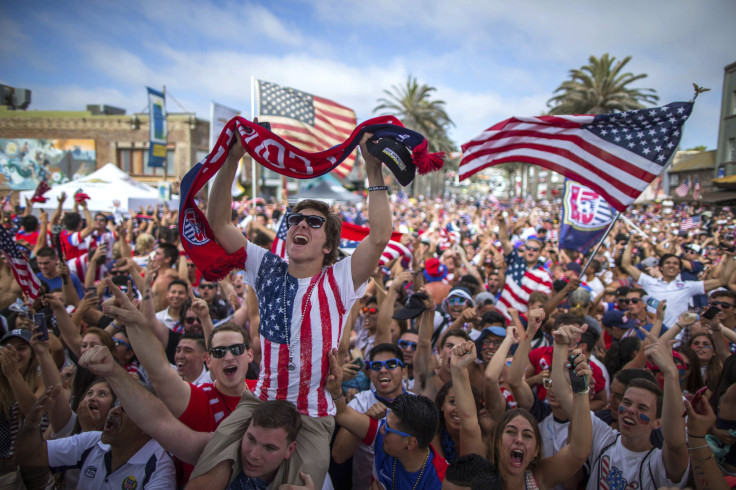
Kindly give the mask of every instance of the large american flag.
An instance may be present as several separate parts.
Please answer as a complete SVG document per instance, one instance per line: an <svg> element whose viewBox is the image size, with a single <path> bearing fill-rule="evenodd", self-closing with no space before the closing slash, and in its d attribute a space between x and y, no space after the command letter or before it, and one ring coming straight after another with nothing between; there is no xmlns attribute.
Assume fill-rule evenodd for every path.
<svg viewBox="0 0 736 490"><path fill-rule="evenodd" d="M681 137L683 125L692 111L693 102L679 102L660 107L612 114L526 117L514 117L493 126L462 146L464 154L460 164L460 181L487 167L508 162L521 162L533 164L555 171L587 186L604 196L615 209L622 211L636 199L653 179L663 171L664 166L676 149Z"/></svg>
<svg viewBox="0 0 736 490"><path fill-rule="evenodd" d="M357 119L354 111L333 101L291 88L260 80L257 80L257 98L259 102L259 121L271 123L271 131L305 151L316 152L322 151L344 142L350 135L357 125ZM355 163L357 152L354 152L333 170L342 178L348 175Z"/></svg>
<svg viewBox="0 0 736 490"><path fill-rule="evenodd" d="M40 293L42 287L40 281L31 268L27 260L18 249L12 237L4 228L0 227L0 247L11 269L16 280L25 294L32 300L36 299Z"/></svg>
<svg viewBox="0 0 736 490"><path fill-rule="evenodd" d="M689 193L691 185L690 182L690 178L688 177L687 179L683 180L681 184L674 190L675 194L679 197L684 197Z"/></svg>

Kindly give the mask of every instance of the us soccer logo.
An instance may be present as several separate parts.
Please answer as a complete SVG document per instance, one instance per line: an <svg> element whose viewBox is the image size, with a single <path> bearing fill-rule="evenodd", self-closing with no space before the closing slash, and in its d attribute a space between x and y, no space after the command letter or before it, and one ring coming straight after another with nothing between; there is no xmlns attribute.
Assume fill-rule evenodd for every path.
<svg viewBox="0 0 736 490"><path fill-rule="evenodd" d="M612 217L611 211L609 205L599 194L584 186L575 182L567 181L567 191L565 197L565 212L563 218L564 223L577 229L590 230L598 229L604 226L610 222Z"/></svg>
<svg viewBox="0 0 736 490"><path fill-rule="evenodd" d="M206 234L203 222L197 215L194 209L189 208L185 211L183 223L183 236L187 241L193 245L198 246L204 245L210 241Z"/></svg>

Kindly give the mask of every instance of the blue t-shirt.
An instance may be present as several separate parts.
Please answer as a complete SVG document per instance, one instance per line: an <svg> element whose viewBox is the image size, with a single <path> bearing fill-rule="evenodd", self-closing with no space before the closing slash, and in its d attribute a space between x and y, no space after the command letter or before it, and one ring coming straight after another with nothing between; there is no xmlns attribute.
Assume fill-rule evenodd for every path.
<svg viewBox="0 0 736 490"><path fill-rule="evenodd" d="M231 482L227 488L227 490L265 490L272 483L255 477L246 476L241 470L238 476Z"/></svg>
<svg viewBox="0 0 736 490"><path fill-rule="evenodd" d="M62 289L63 281L61 276L57 276L57 277L53 279L49 279L45 278L41 272L36 274L39 279L48 285L49 290ZM85 292L81 282L77 276L71 273L70 272L70 276L73 285L77 293L80 300L84 297Z"/></svg>
<svg viewBox="0 0 736 490"><path fill-rule="evenodd" d="M430 445L430 454L423 468L415 472L407 472L399 461L395 458L386 454L383 450L383 435L379 427L373 443L375 467L379 482L386 488L403 489L409 490L414 489L437 490L441 489L445 471L447 467L447 463L439 457ZM386 423L383 418L381 425ZM392 478L395 473L395 482Z"/></svg>

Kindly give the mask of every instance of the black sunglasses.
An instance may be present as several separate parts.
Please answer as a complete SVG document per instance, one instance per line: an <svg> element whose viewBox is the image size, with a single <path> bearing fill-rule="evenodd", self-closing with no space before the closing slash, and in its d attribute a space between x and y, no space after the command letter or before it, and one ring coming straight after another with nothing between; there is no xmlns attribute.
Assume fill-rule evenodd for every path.
<svg viewBox="0 0 736 490"><path fill-rule="evenodd" d="M185 323L190 324L192 324L196 322L201 323L200 319L197 317L185 317L184 319Z"/></svg>
<svg viewBox="0 0 736 490"><path fill-rule="evenodd" d="M621 298L617 300L617 301L622 304L638 304L641 300L638 298Z"/></svg>
<svg viewBox="0 0 736 490"><path fill-rule="evenodd" d="M210 284L204 283L199 286L200 289L212 289L216 288L216 285L214 284Z"/></svg>
<svg viewBox="0 0 736 490"><path fill-rule="evenodd" d="M246 348L245 343L232 344L234 345L226 346L212 347L209 352L212 357L217 359L222 358L226 355L228 350L236 357L241 355L245 352Z"/></svg>
<svg viewBox="0 0 736 490"><path fill-rule="evenodd" d="M710 301L710 305L719 307L722 309L728 309L734 306L735 305L726 302L718 301Z"/></svg>
<svg viewBox="0 0 736 490"><path fill-rule="evenodd" d="M288 228L299 225L302 221L306 219L306 222L309 227L316 229L320 228L326 220L326 218L320 216L314 215L305 215L298 213L296 214L291 214L287 216L287 226Z"/></svg>

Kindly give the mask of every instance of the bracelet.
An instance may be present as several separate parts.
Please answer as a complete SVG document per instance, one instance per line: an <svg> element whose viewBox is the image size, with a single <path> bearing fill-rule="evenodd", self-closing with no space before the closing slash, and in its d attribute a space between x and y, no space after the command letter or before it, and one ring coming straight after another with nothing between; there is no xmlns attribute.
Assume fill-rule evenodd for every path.
<svg viewBox="0 0 736 490"><path fill-rule="evenodd" d="M338 397L332 397L333 403L338 401L343 398L344 398L344 394L341 393Z"/></svg>
<svg viewBox="0 0 736 490"><path fill-rule="evenodd" d="M27 422L27 418L25 418L23 419L22 428L25 430L34 430L38 429L41 425L43 421L43 419L36 425L35 426L31 426L27 425L26 420Z"/></svg>
<svg viewBox="0 0 736 490"><path fill-rule="evenodd" d="M378 186L372 186L367 188L368 193L369 192L374 191L387 191L389 190L388 186L382 185Z"/></svg>
<svg viewBox="0 0 736 490"><path fill-rule="evenodd" d="M693 451L698 449L707 448L711 447L707 444L704 445L695 447L687 448L688 451Z"/></svg>
<svg viewBox="0 0 736 490"><path fill-rule="evenodd" d="M705 439L705 435L703 436L693 435L688 432L687 431L687 436L690 438L698 438Z"/></svg>
<svg viewBox="0 0 736 490"><path fill-rule="evenodd" d="M585 390L573 392L573 394L588 394L590 390L590 387L586 387L586 389Z"/></svg>

